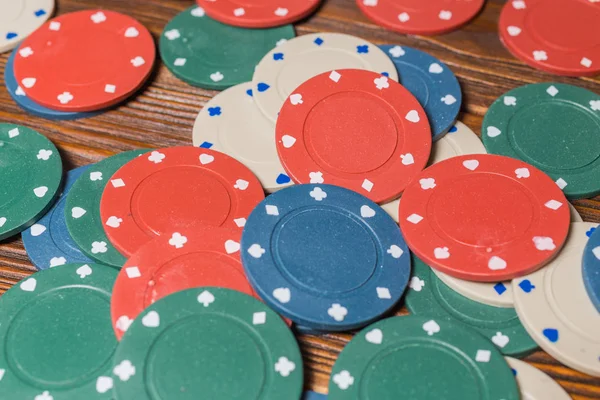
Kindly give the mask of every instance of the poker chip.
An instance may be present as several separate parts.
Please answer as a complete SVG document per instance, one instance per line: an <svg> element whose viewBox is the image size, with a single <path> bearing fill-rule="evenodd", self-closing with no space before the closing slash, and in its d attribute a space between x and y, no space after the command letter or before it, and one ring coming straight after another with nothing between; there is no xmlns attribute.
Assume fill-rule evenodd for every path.
<svg viewBox="0 0 600 400"><path fill-rule="evenodd" d="M306 391L303 396L302 399L303 400L325 400L327 399L327 395L311 391Z"/></svg>
<svg viewBox="0 0 600 400"><path fill-rule="evenodd" d="M240 161L256 175L265 191L272 192L293 184L280 162L273 137L275 133L275 124L266 118L255 104L254 95L251 83L243 83L230 88L216 95L202 108L195 121L193 131L193 144L202 148L208 148L222 152Z"/></svg>
<svg viewBox="0 0 600 400"><path fill-rule="evenodd" d="M499 282L476 282L459 279L433 269L438 278L455 291L472 300L492 306L499 307L507 307L514 308L514 302L511 281ZM581 217L573 206L569 202L569 207L571 215L571 222L583 222Z"/></svg>
<svg viewBox="0 0 600 400"><path fill-rule="evenodd" d="M410 274L410 257L402 235L394 221L377 205L360 194L332 185L295 185L268 196L250 215L243 231L241 257L248 279L261 298L277 312L310 329L334 331L347 330L363 326L390 310L403 294Z"/></svg>
<svg viewBox="0 0 600 400"><path fill-rule="evenodd" d="M476 16L484 4L484 0L435 0L425 1L403 0L356 0L357 5L364 15L377 24L394 31L405 34L434 35L448 32L457 29Z"/></svg>
<svg viewBox="0 0 600 400"><path fill-rule="evenodd" d="M500 16L498 27L501 40L505 47L516 57L535 68L559 75L576 76L593 76L600 72L600 45L597 28L600 24L600 4L594 0L587 1L555 0L551 2L540 0L512 0L505 3Z"/></svg>
<svg viewBox="0 0 600 400"><path fill-rule="evenodd" d="M8 51L16 47L18 43L28 36L44 23L53 13L55 4L54 0L22 0L18 1L3 1L0 5L0 53Z"/></svg>
<svg viewBox="0 0 600 400"><path fill-rule="evenodd" d="M437 277L433 270L419 259L413 255L412 260L412 276L410 282L410 288L405 297L405 303L411 314L435 318L438 321L460 322L477 331L496 345L503 354L521 357L529 354L536 350L538 346L529 335L519 320L514 308L503 308L486 305L469 299L456 292Z"/></svg>
<svg viewBox="0 0 600 400"><path fill-rule="evenodd" d="M86 10L61 15L46 23L23 41L14 62L14 73L17 80L29 98L39 104L57 111L82 112L99 110L118 103L136 91L149 77L155 58L155 44L149 31L136 20L128 16L108 10Z"/></svg>
<svg viewBox="0 0 600 400"><path fill-rule="evenodd" d="M65 211L66 197L75 181L88 170L89 166L84 166L72 170L67 173L62 192L57 200L49 211L40 219L28 229L22 233L23 244L30 260L36 267L41 270L69 263L87 263L92 261L83 254L69 233L66 225L65 216Z"/></svg>
<svg viewBox="0 0 600 400"><path fill-rule="evenodd" d="M159 299L181 290L203 286L212 286L233 289L253 296L257 296L245 276L239 255L241 231L222 228L210 227L179 232L159 237L143 246L127 260L116 280L111 303L111 314L116 337L120 339L131 323L144 309Z"/></svg>
<svg viewBox="0 0 600 400"><path fill-rule="evenodd" d="M425 52L409 47L403 46L381 45L380 49L387 53L394 63L398 72L399 82L415 96L426 112L431 128L434 141L438 140L446 134L456 121L462 102L462 95L459 83L453 72L441 61Z"/></svg>
<svg viewBox="0 0 600 400"><path fill-rule="evenodd" d="M187 398L205 398L213 400L250 399L290 400L300 398L303 385L302 357L295 338L282 319L263 303L248 295L228 289L209 287L201 287L178 292L162 299L149 306L131 325L119 345L115 355L114 400L140 400L156 398L151 393L160 393L161 398L180 398L183 392Z"/></svg>
<svg viewBox="0 0 600 400"><path fill-rule="evenodd" d="M254 69L265 53L286 40L295 37L294 28L290 25L277 28L251 30L225 25L206 16L204 10L199 7L191 7L179 14L167 24L160 38L159 49L163 62L174 75L188 84L208 89L222 90L251 80Z"/></svg>
<svg viewBox="0 0 600 400"><path fill-rule="evenodd" d="M563 388L555 381L543 372L527 363L511 357L506 357L507 362L511 368L517 381L521 395L521 398L531 400L543 400L547 399L560 400L571 400L571 398Z"/></svg>
<svg viewBox="0 0 600 400"><path fill-rule="evenodd" d="M338 400L397 399L399 392L412 399L453 399L478 400L482 398L512 400L520 399L518 388L510 368L501 354L490 341L471 329L460 324L429 317L415 316L401 316L382 320L362 330L345 346L332 369L327 400Z"/></svg>
<svg viewBox="0 0 600 400"><path fill-rule="evenodd" d="M574 199L592 197L600 193L600 160L597 149L600 148L600 95L579 87L556 83L540 83L523 86L507 92L492 104L485 116L482 128L483 141L489 153L504 155L520 159L540 169L549 175L564 192L567 197Z"/></svg>
<svg viewBox="0 0 600 400"><path fill-rule="evenodd" d="M583 267L582 271L585 287L590 298L596 308L600 313L600 230L594 230L594 233L590 237L584 251L583 259L582 263Z"/></svg>
<svg viewBox="0 0 600 400"><path fill-rule="evenodd" d="M100 203L100 214L107 237L119 252L128 257L152 238L166 234L170 235L182 229L191 229L205 225L226 227L240 230L246 222L246 218L258 203L264 199L264 193L257 178L241 163L222 153L208 149L189 146L157 149L127 163L114 174L104 190Z"/></svg>
<svg viewBox="0 0 600 400"><path fill-rule="evenodd" d="M449 133L433 143L431 150L431 154L429 158L429 166L455 156L470 154L486 154L485 148L478 136L466 125L459 121L456 121L455 125L449 129ZM395 199L380 206L398 223L398 215L400 199Z"/></svg>
<svg viewBox="0 0 600 400"><path fill-rule="evenodd" d="M0 373L3 393L9 394L11 399L33 399L40 400L63 399L75 399L108 400L113 399L112 394L113 377L111 372L112 360L117 344L110 323L109 305L112 287L117 273L113 268L97 264L67 264L59 267L38 272L22 280L6 292L0 299L0 343L2 350L0 354Z"/></svg>
<svg viewBox="0 0 600 400"><path fill-rule="evenodd" d="M256 103L263 113L272 121L276 121L280 110L286 100L298 86L315 76L329 71L341 69L361 69L373 71L387 76L393 80L398 80L397 72L394 64L386 54L375 45L361 38L337 33L317 33L300 36L288 41L273 49L263 57L256 67L252 80L254 85L254 96Z"/></svg>
<svg viewBox="0 0 600 400"><path fill-rule="evenodd" d="M410 248L421 259L433 268L452 276L467 280L491 282L503 281L532 272L546 264L558 253L565 241L569 228L569 214L568 203L560 189L549 177L535 167L514 159L495 155L479 154L454 157L438 163L424 170L404 191L399 211L400 226Z"/></svg>
<svg viewBox="0 0 600 400"><path fill-rule="evenodd" d="M277 150L281 161L289 176L297 183L326 183L344 187L365 195L375 202L384 202L398 197L413 178L421 172L429 158L431 146L431 131L424 111L416 99L402 86L386 76L364 70L339 70L324 73L313 77L296 88L282 107L276 126Z"/></svg>
<svg viewBox="0 0 600 400"><path fill-rule="evenodd" d="M36 103L27 96L22 88L18 83L14 75L14 60L18 51L18 48L10 54L6 64L4 76L7 90L17 105L18 105L27 112L35 116L52 120L71 120L91 117L97 115L97 113L89 113L69 112L57 111L47 108Z"/></svg>
<svg viewBox="0 0 600 400"><path fill-rule="evenodd" d="M267 28L279 26L292 23L300 20L311 14L320 4L320 0L295 0L291 1L273 0L266 1L262 0L248 1L241 3L234 0L196 0L197 4L211 17L225 24L241 27L250 28Z"/></svg>
<svg viewBox="0 0 600 400"><path fill-rule="evenodd" d="M0 168L0 197L2 204L0 211L0 241L18 233L30 226L51 207L59 191L62 178L62 162L58 151L52 142L42 135L29 128L12 124L0 124L0 156L2 168Z"/></svg>
<svg viewBox="0 0 600 400"><path fill-rule="evenodd" d="M67 211L65 215L66 226L72 239L87 256L101 263L119 268L126 262L126 258L112 245L105 232L100 214L100 200L105 187L109 184L114 173L126 163L150 150L135 150L121 153L105 159L93 165L78 179L74 183L66 198L66 202L64 206Z"/></svg>
<svg viewBox="0 0 600 400"><path fill-rule="evenodd" d="M516 310L522 323L539 346L556 359L569 367L596 377L600 377L600 338L597 333L600 332L600 319L598 313L587 294L584 285L581 263L588 237L598 225L594 223L571 223L569 236L561 252L546 267L531 274L513 280L512 284Z"/></svg>

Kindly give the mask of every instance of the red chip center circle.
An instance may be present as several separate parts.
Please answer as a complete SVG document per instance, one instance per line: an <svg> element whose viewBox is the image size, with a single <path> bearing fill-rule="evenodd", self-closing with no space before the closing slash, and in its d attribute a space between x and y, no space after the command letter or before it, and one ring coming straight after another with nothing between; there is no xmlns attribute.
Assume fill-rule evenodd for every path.
<svg viewBox="0 0 600 400"><path fill-rule="evenodd" d="M138 226L150 234L160 235L173 232L173 227L184 227L204 225L219 226L223 224L231 212L232 203L228 190L216 176L207 174L205 169L200 167L178 166L156 172L144 179L137 187L132 197L131 206L132 215Z"/></svg>
<svg viewBox="0 0 600 400"><path fill-rule="evenodd" d="M304 137L309 151L319 164L330 171L337 171L345 173L366 173L384 165L392 156L397 146L397 138L398 134L394 119L390 114L387 106L378 98L368 93L354 92L341 92L328 97L319 102L312 108L307 117L304 129ZM353 157L354 154L360 154L360 157ZM363 110L370 110L367 115ZM365 138L372 138L366 142Z"/></svg>

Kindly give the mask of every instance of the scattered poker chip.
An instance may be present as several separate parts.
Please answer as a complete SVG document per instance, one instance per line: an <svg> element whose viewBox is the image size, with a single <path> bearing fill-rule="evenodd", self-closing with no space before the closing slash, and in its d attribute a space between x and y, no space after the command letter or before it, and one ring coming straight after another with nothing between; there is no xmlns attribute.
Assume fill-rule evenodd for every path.
<svg viewBox="0 0 600 400"><path fill-rule="evenodd" d="M75 182L66 198L65 208L67 211L65 215L66 225L72 238L81 250L89 257L101 263L120 268L126 262L126 258L112 245L106 235L100 213L100 200L105 187L109 184L114 173L126 163L150 150L135 150L118 154L94 164Z"/></svg>
<svg viewBox="0 0 600 400"><path fill-rule="evenodd" d="M523 86L507 92L492 104L485 116L482 128L483 141L489 153L504 155L520 159L542 170L550 176L569 198L590 198L600 193L600 160L597 149L600 148L600 95L579 87L556 83L540 83Z"/></svg>
<svg viewBox="0 0 600 400"><path fill-rule="evenodd" d="M19 43L43 24L53 13L55 4L54 0L21 0L19 1L3 1L0 5L0 53L8 51L16 47Z"/></svg>
<svg viewBox="0 0 600 400"><path fill-rule="evenodd" d="M433 35L445 33L457 29L475 17L484 4L485 0L435 0L425 1L403 0L356 0L357 5L364 15L377 24L386 28L400 33L424 35Z"/></svg>
<svg viewBox="0 0 600 400"><path fill-rule="evenodd" d="M88 113L72 112L56 111L45 107L34 102L27 96L22 88L18 83L14 75L14 60L18 51L18 47L10 55L6 63L4 77L7 90L17 105L18 105L27 112L35 116L52 120L71 120L91 117L97 115L97 113Z"/></svg>
<svg viewBox="0 0 600 400"><path fill-rule="evenodd" d="M428 164L432 165L449 158L461 155L474 154L486 154L485 147L477 135L466 125L459 121L456 121L455 125L451 127L447 135L434 142L432 146ZM398 223L398 215L400 199L395 199L380 206Z"/></svg>
<svg viewBox="0 0 600 400"><path fill-rule="evenodd" d="M456 121L462 102L461 87L454 73L441 61L425 52L410 47L402 46L383 45L378 47L387 53L394 63L398 72L399 82L414 95L423 107L430 123L434 142L446 134Z"/></svg>
<svg viewBox="0 0 600 400"><path fill-rule="evenodd" d="M116 280L111 303L111 314L116 337L120 339L134 319L147 307L159 299L181 290L203 286L221 287L239 291L257 297L245 275L239 256L241 231L222 228L208 227L200 229L196 228L188 232L183 231L159 237L143 246L127 260Z"/></svg>
<svg viewBox="0 0 600 400"><path fill-rule="evenodd" d="M505 3L500 16L498 26L501 40L505 47L516 57L535 68L559 75L576 76L594 76L600 72L600 46L597 28L600 24L600 4L595 0L584 1L556 0L549 2L541 0L510 0Z"/></svg>
<svg viewBox="0 0 600 400"><path fill-rule="evenodd" d="M183 392L187 398L204 398L213 400L252 399L288 400L301 398L303 383L303 368L301 355L295 338L281 318L262 302L248 295L224 288L202 287L178 292L162 299L149 306L131 325L119 345L115 355L114 400L140 400L157 398L151 393L160 393L161 398L180 398Z"/></svg>
<svg viewBox="0 0 600 400"><path fill-rule="evenodd" d="M514 308L514 302L511 281L497 282L481 282L469 281L456 278L436 270L432 270L437 276L441 280L453 290L470 299L488 305L498 307L507 307ZM581 217L573 206L569 202L569 207L571 215L571 222L583 222Z"/></svg>
<svg viewBox="0 0 600 400"><path fill-rule="evenodd" d="M504 358L491 342L475 331L460 324L429 317L413 316L402 316L385 319L362 330L345 346L333 367L329 384L328 400L338 400L397 399L399 392L412 399L462 399L467 400L494 399L515 400L520 399L518 388L512 372Z"/></svg>
<svg viewBox="0 0 600 400"><path fill-rule="evenodd" d="M14 62L14 73L17 80L29 98L39 104L57 111L82 112L99 110L118 103L128 97L140 87L150 75L155 58L155 44L149 31L136 20L128 16L108 10L86 10L61 15L49 21L29 36L21 45Z"/></svg>
<svg viewBox="0 0 600 400"><path fill-rule="evenodd" d="M41 270L69 263L87 263L94 262L84 255L71 236L66 225L65 211L66 197L75 181L88 170L89 166L84 166L72 170L67 173L62 192L52 208L40 219L28 229L22 232L22 239L27 255L36 268Z"/></svg>
<svg viewBox="0 0 600 400"><path fill-rule="evenodd" d="M273 137L275 133L275 124L266 118L256 105L251 83L243 83L230 88L216 95L202 108L195 121L193 131L193 145L205 148L209 148L225 153L240 161L256 175L266 192L272 192L293 184L280 162Z"/></svg>
<svg viewBox="0 0 600 400"><path fill-rule="evenodd" d="M467 280L493 282L507 280L532 272L546 264L558 253L565 241L569 228L569 212L568 203L560 189L548 176L536 168L515 159L495 155L479 154L454 157L438 163L424 170L404 191L399 211L400 226L410 248L421 259L433 268L452 276Z"/></svg>
<svg viewBox="0 0 600 400"><path fill-rule="evenodd" d="M580 222L582 223L572 223L567 241L559 255L545 267L529 275L514 279L512 283L516 310L522 323L541 348L562 363L572 368L596 377L600 377L600 335L600 320L598 312L586 292L582 274L581 261L588 238L597 227L595 223Z"/></svg>
<svg viewBox="0 0 600 400"><path fill-rule="evenodd" d="M296 22L306 17L316 10L320 3L320 0L295 0L291 1L273 0L262 0L246 1L242 3L231 0L196 0L197 4L211 17L225 24L230 25L247 28L269 28L291 23Z"/></svg>
<svg viewBox="0 0 600 400"><path fill-rule="evenodd" d="M437 277L433 270L419 259L413 255L412 260L412 275L410 283L410 288L405 297L405 304L412 315L428 316L440 321L460 322L477 331L495 344L503 354L521 357L528 355L539 347L529 335L519 320L514 308L503 308L486 305L469 299L456 292Z"/></svg>
<svg viewBox="0 0 600 400"><path fill-rule="evenodd" d="M189 146L157 149L127 163L112 176L110 185L106 185L100 203L100 214L107 237L119 252L128 257L153 238L158 236L205 225L222 226L239 230L244 226L247 217L257 204L264 199L264 193L257 178L241 163L222 153L208 149Z"/></svg>
<svg viewBox="0 0 600 400"><path fill-rule="evenodd" d="M276 126L277 150L281 161L289 176L297 183L326 183L344 187L365 195L375 202L384 202L398 197L404 189L424 168L430 156L431 142L431 132L424 110L413 95L401 85L386 76L364 70L339 70L324 73L313 77L296 88L282 107Z"/></svg>
<svg viewBox="0 0 600 400"><path fill-rule="evenodd" d="M254 96L256 103L263 113L274 123L277 119L279 111L290 94L302 83L319 74L338 69L360 69L369 70L387 76L396 82L398 78L394 64L386 54L375 45L361 38L349 35L337 33L317 33L300 36L286 42L275 48L265 55L256 67L252 80L254 85Z"/></svg>
<svg viewBox="0 0 600 400"><path fill-rule="evenodd" d="M366 325L391 309L400 298L406 288L410 273L410 256L402 235L394 221L377 205L360 194L332 185L295 185L272 194L256 207L249 217L242 236L241 257L248 279L261 298L279 313L309 329L335 331L346 330Z"/></svg>
<svg viewBox="0 0 600 400"><path fill-rule="evenodd" d="M38 400L73 399L108 400L112 399L113 376L111 372L113 354L118 344L111 329L109 307L112 287L118 270L99 264L67 264L59 267L38 272L18 282L0 298L0 348L0 375L3 393L9 393L11 399L34 399Z"/></svg>
<svg viewBox="0 0 600 400"><path fill-rule="evenodd" d="M277 28L251 30L222 24L205 15L204 9L198 7L191 7L179 14L167 24L160 38L159 47L161 58L169 70L178 78L189 84L208 89L222 90L231 86L250 81L255 67L265 53L286 40L295 37L294 28L290 25Z"/></svg>
<svg viewBox="0 0 600 400"><path fill-rule="evenodd" d="M303 396L302 399L303 400L325 400L327 399L327 395L311 391L306 391Z"/></svg>
<svg viewBox="0 0 600 400"><path fill-rule="evenodd" d="M44 136L29 128L12 124L0 124L0 156L2 168L0 168L0 197L2 204L0 211L0 241L18 233L29 227L51 207L59 191L62 178L62 162L58 151L52 142Z"/></svg>
<svg viewBox="0 0 600 400"><path fill-rule="evenodd" d="M583 268L582 272L584 281L585 287L590 298L596 308L600 313L600 230L596 229L590 237L588 242L585 248L582 262Z"/></svg>
<svg viewBox="0 0 600 400"><path fill-rule="evenodd" d="M540 370L527 363L511 357L506 357L506 360L513 372L518 384L522 399L533 400L544 400L548 399L557 400L572 400L568 394L557 382Z"/></svg>

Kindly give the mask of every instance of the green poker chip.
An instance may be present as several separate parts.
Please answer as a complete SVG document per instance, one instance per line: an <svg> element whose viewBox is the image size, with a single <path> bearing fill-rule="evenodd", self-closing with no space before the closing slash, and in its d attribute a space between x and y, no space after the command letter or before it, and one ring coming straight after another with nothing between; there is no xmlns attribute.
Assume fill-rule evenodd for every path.
<svg viewBox="0 0 600 400"><path fill-rule="evenodd" d="M482 129L483 143L489 153L508 156L522 160L542 170L550 176L564 192L566 196L572 199L592 197L600 193L600 95L576 86L556 83L541 83L522 86L508 92L496 100L491 106L485 116Z"/></svg>
<svg viewBox="0 0 600 400"><path fill-rule="evenodd" d="M415 316L401 316L382 320L362 330L348 343L339 356L332 370L329 386L328 400L375 400L422 399L450 399L473 400L490 399L517 400L520 396L516 381L510 368L502 355L492 343L475 331L459 324L431 317Z"/></svg>
<svg viewBox="0 0 600 400"><path fill-rule="evenodd" d="M58 195L62 178L62 163L59 152L52 142L44 136L29 128L12 124L0 124L0 240L10 237L29 227L51 207Z"/></svg>
<svg viewBox="0 0 600 400"><path fill-rule="evenodd" d="M201 7L191 7L174 17L166 26L160 38L159 49L161 57L166 66L175 76L189 84L203 88L219 90L252 80L255 67L265 54L278 45L281 41L295 37L294 27L290 25L266 29L247 29L226 25L207 17Z"/></svg>
<svg viewBox="0 0 600 400"><path fill-rule="evenodd" d="M67 264L38 272L16 284L0 298L0 381L1 393L10 394L10 399L72 400L79 399L94 400L98 399L107 400L113 399L112 394L113 376L111 370L117 342L112 329L110 315L110 301L112 289L118 270L108 266L97 264Z"/></svg>
<svg viewBox="0 0 600 400"><path fill-rule="evenodd" d="M126 259L110 242L105 233L100 213L100 203L104 187L109 184L118 185L123 183L110 179L118 169L134 158L149 151L149 149L124 152L105 159L93 165L81 175L73 185L66 199L65 210L66 225L71 236L80 249L89 257L101 263L120 268L125 263Z"/></svg>
<svg viewBox="0 0 600 400"><path fill-rule="evenodd" d="M180 291L157 301L147 308L129 327L122 339L116 353L113 371L115 375L115 399L120 400L168 399L255 400L299 400L303 385L303 367L299 347L292 333L281 318L267 306L255 298L233 290L213 287L207 287Z"/></svg>
<svg viewBox="0 0 600 400"><path fill-rule="evenodd" d="M521 357L537 350L538 346L529 335L521 323L514 308L496 307L474 301L463 296L446 285L435 273L432 269L416 256L412 255L413 270L409 289L405 297L405 303L411 314L423 316L430 316L439 320L462 323L477 331L494 343L503 354L512 356Z"/></svg>

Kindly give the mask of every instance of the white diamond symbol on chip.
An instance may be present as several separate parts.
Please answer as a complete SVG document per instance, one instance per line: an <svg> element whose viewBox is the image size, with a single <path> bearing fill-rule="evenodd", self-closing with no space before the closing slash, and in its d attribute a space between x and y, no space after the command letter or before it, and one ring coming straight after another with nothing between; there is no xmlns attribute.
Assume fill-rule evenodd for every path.
<svg viewBox="0 0 600 400"><path fill-rule="evenodd" d="M111 84L106 84L105 88L105 92L108 93L115 93L116 89L116 86Z"/></svg>
<svg viewBox="0 0 600 400"><path fill-rule="evenodd" d="M555 86L551 86L546 90L547 92L547 93L553 97L560 92L558 90Z"/></svg>
<svg viewBox="0 0 600 400"><path fill-rule="evenodd" d="M236 218L235 220L234 218L234 223L239 227L244 227L246 223L246 219L244 218Z"/></svg>
<svg viewBox="0 0 600 400"><path fill-rule="evenodd" d="M49 25L49 29L53 31L59 31L61 26L61 24L60 22L52 21Z"/></svg>
<svg viewBox="0 0 600 400"><path fill-rule="evenodd" d="M555 210L559 209L562 205L563 203L560 202L556 200L551 200L547 202L546 201L545 206L550 209Z"/></svg>
<svg viewBox="0 0 600 400"><path fill-rule="evenodd" d="M174 65L177 66L184 66L186 63L187 59L185 58L177 58L176 60L175 58Z"/></svg>
<svg viewBox="0 0 600 400"><path fill-rule="evenodd" d="M112 184L114 188L117 188L125 186L125 185L124 181L120 178L115 179L111 180L111 184Z"/></svg>
<svg viewBox="0 0 600 400"><path fill-rule="evenodd" d="M265 324L266 320L266 312L257 312L253 314L253 325L260 325Z"/></svg>
<svg viewBox="0 0 600 400"><path fill-rule="evenodd" d="M374 185L372 182L367 179L366 179L363 181L362 188L369 192L371 191Z"/></svg>
<svg viewBox="0 0 600 400"><path fill-rule="evenodd" d="M388 288L382 287L376 287L378 298L383 299L391 299L391 294Z"/></svg>
<svg viewBox="0 0 600 400"><path fill-rule="evenodd" d="M136 266L132 266L134 267L129 267L125 269L127 274L128 278L137 278L141 276L141 274L139 268Z"/></svg>
<svg viewBox="0 0 600 400"><path fill-rule="evenodd" d="M593 248L592 251L593 253L596 258L600 260L600 246Z"/></svg>
<svg viewBox="0 0 600 400"><path fill-rule="evenodd" d="M491 358L491 352L488 350L478 350L476 356L475 360L478 362L489 362Z"/></svg>
<svg viewBox="0 0 600 400"><path fill-rule="evenodd" d="M337 71L332 71L330 74L329 78L333 81L337 83L341 77L341 73L340 75Z"/></svg>
<svg viewBox="0 0 600 400"><path fill-rule="evenodd" d="M592 61L589 59L585 57L583 57L580 63L581 63L581 65L587 68L590 68L592 64Z"/></svg>
<svg viewBox="0 0 600 400"><path fill-rule="evenodd" d="M560 178L558 179L557 179L555 183L557 184L560 189L564 189L567 185L567 183L564 179Z"/></svg>
<svg viewBox="0 0 600 400"><path fill-rule="evenodd" d="M412 213L406 220L414 224L417 224L423 220L423 217L417 214Z"/></svg>
<svg viewBox="0 0 600 400"><path fill-rule="evenodd" d="M278 216L279 214L278 207L273 205L266 205L265 208L268 215Z"/></svg>

